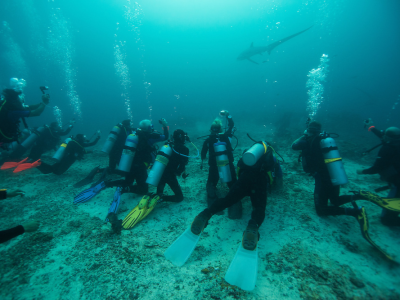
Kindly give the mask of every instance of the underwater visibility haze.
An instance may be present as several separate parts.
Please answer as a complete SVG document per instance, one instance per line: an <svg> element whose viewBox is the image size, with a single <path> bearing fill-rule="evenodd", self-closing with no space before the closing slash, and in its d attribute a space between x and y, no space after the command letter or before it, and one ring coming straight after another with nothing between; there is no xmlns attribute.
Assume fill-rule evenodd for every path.
<svg viewBox="0 0 400 300"><path fill-rule="evenodd" d="M399 270L400 226L394 224L400 210L400 133L396 131L400 124L400 2L393 0L374 1L314 0L285 1L229 0L2 0L0 4L0 85L3 93L0 111L1 156L0 189L6 189L12 198L0 202L0 231L20 225L21 235L1 244L0 299L400 299ZM20 109L8 107L15 92L24 102ZM378 156L388 155L384 172L374 165ZM40 229L23 225L29 220L40 221ZM307 168L304 161L322 159ZM48 127L52 136L40 139ZM388 223L384 211L390 211L392 220Z"/></svg>

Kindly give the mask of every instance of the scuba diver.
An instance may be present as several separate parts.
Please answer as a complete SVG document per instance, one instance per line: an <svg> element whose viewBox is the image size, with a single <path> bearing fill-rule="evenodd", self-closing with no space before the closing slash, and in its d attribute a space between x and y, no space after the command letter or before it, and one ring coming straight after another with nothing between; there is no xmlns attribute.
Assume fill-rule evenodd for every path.
<svg viewBox="0 0 400 300"><path fill-rule="evenodd" d="M169 136L168 125L165 119L161 119L159 122L163 127L164 134L159 133L154 131L154 127L150 120L142 120L139 125L139 128L126 139L124 149L119 164L118 169L125 174L125 179L110 181L103 180L92 187L83 191L74 197L74 204L86 202L96 196L99 192L107 187L118 187L122 188L116 190L120 193L118 197L119 199L121 193L129 192L144 195L148 193L148 184L146 183L148 167L154 162L156 149L154 145L156 143L168 140ZM136 185L133 184L136 179Z"/></svg>
<svg viewBox="0 0 400 300"><path fill-rule="evenodd" d="M233 151L229 138L233 135L234 123L231 116L227 110L220 112L220 116L225 116L228 122L228 128L224 134L223 131L222 123L219 119L215 119L211 126L210 131L211 133L208 138L204 141L201 153L201 157L202 163L206 158L207 152L209 152L209 158L208 162L209 166L209 172L206 186L207 194L207 206L210 207L218 199L216 186L220 178L222 182L228 183L227 184L230 189L236 181L236 175L233 163L234 162ZM242 204L240 201L228 208L228 217L231 219L240 219L242 216Z"/></svg>
<svg viewBox="0 0 400 300"><path fill-rule="evenodd" d="M360 214L364 214L366 219L365 212L360 208L348 208L338 207L342 204L339 197L340 191L340 185L347 183L347 177L343 170L342 176L345 183L333 184L331 178L327 165L324 158L320 143L324 138L321 134L321 124L315 121L311 121L308 125L308 127L303 136L294 141L292 145L292 149L301 151L303 170L307 173L314 177L315 181L314 198L314 202L316 211L319 216L336 215L350 215L356 217ZM328 205L329 199L333 206Z"/></svg>
<svg viewBox="0 0 400 300"><path fill-rule="evenodd" d="M292 147L293 150L301 150L303 170L314 177L315 181L314 198L315 208L318 216L325 216L346 215L355 217L359 223L363 237L374 247L390 260L393 260L389 255L375 244L371 239L368 232L369 225L365 208L357 206L355 200L364 199L355 195L345 195L339 196L340 192L340 185L344 185L348 182L344 167L335 142L329 135L321 131L321 124L315 121L311 121L308 125L307 129L302 137L293 142ZM353 208L344 207L340 207L341 205L352 202ZM328 200L332 205L328 206Z"/></svg>
<svg viewBox="0 0 400 300"><path fill-rule="evenodd" d="M45 163L40 161L40 159L32 163L23 163L17 166L13 173L21 172L21 171L37 167L37 168L41 173L46 174L54 173L56 175L60 175L66 172L72 165L76 160L82 160L87 151L85 148L96 145L100 138L100 134L93 142L87 142L86 137L82 134L77 134L74 138L70 139L67 144L63 143L59 148L63 149L62 155L59 156L58 162L52 165Z"/></svg>
<svg viewBox="0 0 400 300"><path fill-rule="evenodd" d="M188 174L184 173L186 165L188 164L189 149L184 145L186 140L190 142L188 135L182 129L176 129L173 134L173 141L166 144L171 146L173 150L172 154L160 180L157 186L157 194L161 196L162 201L171 202L181 202L184 197L181 188L177 179L177 176L182 176L184 179L187 178ZM174 195L162 195L166 184L168 184L171 189L174 193Z"/></svg>
<svg viewBox="0 0 400 300"><path fill-rule="evenodd" d="M34 130L33 130L31 135L23 142L22 142L10 156L11 160L12 159L20 158L30 147L32 147L28 157L30 161L35 161L41 158L42 154L47 151L54 150L60 143L60 137L63 136L68 135L72 129L75 121L71 120L66 130L64 130L59 126L57 122L53 122L49 125L45 125Z"/></svg>
<svg viewBox="0 0 400 300"><path fill-rule="evenodd" d="M2 93L2 99L0 103L0 144L4 144L11 143L18 140L21 133L19 129L19 125L22 118L23 122L25 117L31 117L40 116L49 102L50 98L50 94L42 94L42 102L38 104L28 106L23 104L23 100L21 100L22 91L17 91L13 89L4 89Z"/></svg>
<svg viewBox="0 0 400 300"><path fill-rule="evenodd" d="M243 276L254 282L250 285L254 287L256 278L258 254L257 247L260 236L259 229L265 218L265 213L267 202L267 192L268 188L271 183L269 173L274 170L275 163L273 157L273 149L268 146L266 142L257 142L247 151L243 155L238 164L238 180L234 182L226 196L215 200L211 205L196 216L189 229L187 230L166 250L165 255L175 265L182 266L190 256L200 238L201 233L206 228L211 217L221 211L241 201L244 197L249 196L252 203L252 212L251 217L245 230L242 237L242 242L229 268L225 279ZM245 256L246 263L243 262ZM231 284L235 284L234 283L227 281Z"/></svg>
<svg viewBox="0 0 400 300"><path fill-rule="evenodd" d="M381 220L384 225L391 226L400 226L400 221L399 212L393 211L389 206L394 206L398 203L389 200L397 197L397 201L400 197L400 129L396 127L390 127L383 131L379 130L372 125L370 118L368 123L369 127L368 130L372 132L382 140L382 146L378 152L378 156L372 167L365 169L358 169L356 174L362 174L366 175L371 174L379 174L382 180L388 182L390 191L387 197L389 208L383 208L381 216ZM364 199L366 195L361 195L369 192L365 192L357 195L352 196L356 199ZM397 208L400 208L398 204Z"/></svg>

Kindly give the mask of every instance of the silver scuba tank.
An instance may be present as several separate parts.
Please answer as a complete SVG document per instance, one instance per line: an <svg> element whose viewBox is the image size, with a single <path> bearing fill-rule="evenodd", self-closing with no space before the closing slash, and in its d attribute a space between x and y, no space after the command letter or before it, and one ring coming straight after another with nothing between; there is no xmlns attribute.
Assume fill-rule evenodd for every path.
<svg viewBox="0 0 400 300"><path fill-rule="evenodd" d="M231 182L232 178L229 164L229 160L227 154L221 154L222 152L226 152L227 150L226 143L224 142L218 142L213 144L216 157L216 161L220 178L222 182L227 183Z"/></svg>
<svg viewBox="0 0 400 300"><path fill-rule="evenodd" d="M155 160L155 162L152 167L150 171L146 180L146 183L150 184L157 187L166 167L173 152L172 147L169 145L164 145L159 151Z"/></svg>
<svg viewBox="0 0 400 300"><path fill-rule="evenodd" d="M267 152L267 143L263 141L261 143L257 143L255 144L248 150L243 154L242 159L243 163L248 166L252 166L256 164L260 157Z"/></svg>
<svg viewBox="0 0 400 300"><path fill-rule="evenodd" d="M116 141L118 136L121 131L121 127L119 127L123 124L119 124L115 126L114 126L112 130L110 132L105 142L101 151L105 153L109 154L113 147Z"/></svg>
<svg viewBox="0 0 400 300"><path fill-rule="evenodd" d="M135 156L136 150L139 140L138 136L137 135L133 133L128 136L125 142L125 144L120 161L118 167L119 170L126 172L130 172L133 160Z"/></svg>
<svg viewBox="0 0 400 300"><path fill-rule="evenodd" d="M320 141L320 147L322 151L325 163L328 169L331 181L334 186L341 185L348 183L348 179L344 169L343 163L334 139L330 137L326 137Z"/></svg>
<svg viewBox="0 0 400 300"><path fill-rule="evenodd" d="M45 129L45 127L40 127L32 131L31 135L25 140L21 143L21 147L22 145L25 149L29 149L35 142L38 138L43 132Z"/></svg>
<svg viewBox="0 0 400 300"><path fill-rule="evenodd" d="M71 138L67 138L60 146L58 150L55 153L52 158L57 160L60 161L64 156L66 148L68 144L72 139Z"/></svg>

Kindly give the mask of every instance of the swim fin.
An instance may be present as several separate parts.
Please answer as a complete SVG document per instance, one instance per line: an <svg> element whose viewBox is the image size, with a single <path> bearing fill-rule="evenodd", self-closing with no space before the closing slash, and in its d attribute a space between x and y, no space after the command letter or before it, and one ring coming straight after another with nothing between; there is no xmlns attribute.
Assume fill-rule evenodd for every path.
<svg viewBox="0 0 400 300"><path fill-rule="evenodd" d="M74 197L74 199L73 204L77 204L86 202L88 201L97 195L101 191L106 188L106 185L104 181L101 182L95 186L85 190L80 193Z"/></svg>
<svg viewBox="0 0 400 300"><path fill-rule="evenodd" d="M150 214L155 207L159 200L160 200L160 196L156 194L156 195L152 197L148 204L148 208L144 215L142 217L140 221L144 219L149 214Z"/></svg>
<svg viewBox="0 0 400 300"><path fill-rule="evenodd" d="M143 217L148 209L149 199L150 201L150 197L149 195L145 195L140 201L138 205L127 215L123 221L122 226L126 229L130 229L134 227Z"/></svg>
<svg viewBox="0 0 400 300"><path fill-rule="evenodd" d="M164 255L167 260L171 261L172 264L179 267L183 266L189 258L194 250L201 236L201 232L199 235L192 233L190 226L186 231L173 242L165 252Z"/></svg>
<svg viewBox="0 0 400 300"><path fill-rule="evenodd" d="M106 222L109 222L108 215L111 213L117 214L118 208L120 203L122 191L122 188L118 186L114 194L113 202L112 202L110 207L108 213L106 220Z"/></svg>
<svg viewBox="0 0 400 300"><path fill-rule="evenodd" d="M259 239L258 226L256 222L252 220L250 220L249 224L243 234L242 242L237 251L234 258L231 263L229 267L225 276L225 279L229 284L237 286L242 289L246 291L252 291L255 287L257 279L258 265L258 241Z"/></svg>
<svg viewBox="0 0 400 300"><path fill-rule="evenodd" d="M243 290L248 291L252 291L255 287L257 279L258 265L258 246L253 250L246 250L241 243L225 275L225 279L229 284L237 286Z"/></svg>
<svg viewBox="0 0 400 300"><path fill-rule="evenodd" d="M38 160L32 163L24 163L20 164L14 169L13 173L17 173L22 171L37 167L41 165L41 161L39 158Z"/></svg>
<svg viewBox="0 0 400 300"><path fill-rule="evenodd" d="M360 190L358 193L360 197L364 200L366 200L374 203L383 208L396 212L400 212L400 198L383 198L375 194L368 191L366 191Z"/></svg>
<svg viewBox="0 0 400 300"><path fill-rule="evenodd" d="M371 240L371 239L368 232L369 226L369 224L366 212L364 207L362 207L359 214L356 217L361 229L361 232L364 238L374 247L380 252L387 258L392 261L394 261L392 257L389 255Z"/></svg>
<svg viewBox="0 0 400 300"><path fill-rule="evenodd" d="M73 185L74 188L77 188L82 187L92 182L96 174L99 173L100 169L100 166L98 166L94 168L85 178L78 182Z"/></svg>
<svg viewBox="0 0 400 300"><path fill-rule="evenodd" d="M28 157L19 162L6 162L2 165L0 169L3 170L14 168L28 160Z"/></svg>

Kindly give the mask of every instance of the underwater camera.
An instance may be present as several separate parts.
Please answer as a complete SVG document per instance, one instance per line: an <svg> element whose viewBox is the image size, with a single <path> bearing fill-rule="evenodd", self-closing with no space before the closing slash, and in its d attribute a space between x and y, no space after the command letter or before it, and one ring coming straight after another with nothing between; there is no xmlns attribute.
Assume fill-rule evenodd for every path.
<svg viewBox="0 0 400 300"><path fill-rule="evenodd" d="M49 90L49 87L47 86L41 86L39 87L43 94L45 94L45 92L43 91Z"/></svg>

